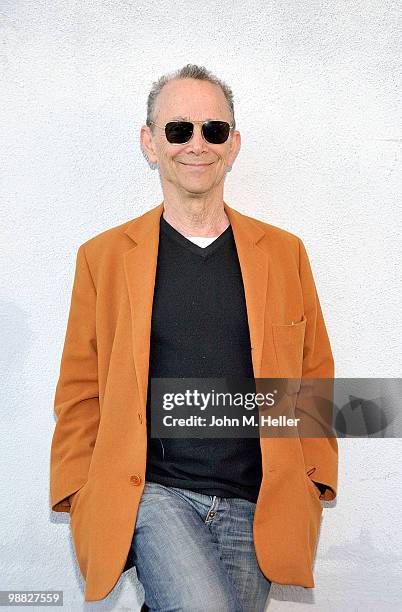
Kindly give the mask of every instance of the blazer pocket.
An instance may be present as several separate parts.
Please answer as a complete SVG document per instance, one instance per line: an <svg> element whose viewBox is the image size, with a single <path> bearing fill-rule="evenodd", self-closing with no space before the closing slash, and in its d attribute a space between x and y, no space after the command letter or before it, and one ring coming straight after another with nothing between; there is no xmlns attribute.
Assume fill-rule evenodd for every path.
<svg viewBox="0 0 402 612"><path fill-rule="evenodd" d="M72 494L69 496L70 504L70 514L72 514L75 508L77 498L87 484L88 482L87 480L83 485Z"/></svg>
<svg viewBox="0 0 402 612"><path fill-rule="evenodd" d="M317 503L320 507L322 510L322 506L320 500L320 491L316 486L314 483L307 474L305 475L307 482L307 484L311 494L312 494L313 498Z"/></svg>
<svg viewBox="0 0 402 612"><path fill-rule="evenodd" d="M302 320L298 322L289 324L278 324L272 323L272 329L274 345L280 376L283 378L296 379L289 381L289 385L291 392L297 392L300 387L300 381L302 374L303 356L305 332L307 320L304 314Z"/></svg>

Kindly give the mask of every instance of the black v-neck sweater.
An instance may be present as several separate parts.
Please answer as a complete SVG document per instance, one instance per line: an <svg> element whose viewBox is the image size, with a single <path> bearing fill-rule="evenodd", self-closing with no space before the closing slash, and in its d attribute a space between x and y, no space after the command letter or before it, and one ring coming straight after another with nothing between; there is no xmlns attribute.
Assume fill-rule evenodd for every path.
<svg viewBox="0 0 402 612"><path fill-rule="evenodd" d="M209 495L243 498L256 503L262 476L260 442L259 438L182 439L150 438L151 378L209 378L240 377L253 378L250 339L243 282L233 232L230 226L206 247L200 247L181 234L161 216L160 221L160 234L152 316L147 408L147 431L148 435L146 479L167 486L181 487Z"/></svg>

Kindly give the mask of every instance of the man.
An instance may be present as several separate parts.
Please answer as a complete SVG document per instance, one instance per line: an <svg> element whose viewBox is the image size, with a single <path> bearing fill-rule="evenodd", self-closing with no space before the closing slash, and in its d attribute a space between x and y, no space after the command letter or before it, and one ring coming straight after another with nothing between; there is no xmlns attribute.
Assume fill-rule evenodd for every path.
<svg viewBox="0 0 402 612"><path fill-rule="evenodd" d="M158 167L164 201L141 216L91 238L79 247L67 329L55 399L56 426L51 449L51 509L69 512L78 563L86 581L85 600L102 600L114 587L122 573L134 565L145 592L145 603L151 610L264 610L271 582L314 587L312 567L322 511L320 500L336 498L338 449L335 437L262 437L254 439L159 439L150 436L151 380L159 378L280 377L333 378L333 357L306 250L298 236L236 211L223 200L224 180L240 149L240 134L235 128L232 91L203 68L191 65L156 82L149 96L147 123L141 130L141 145L150 163Z"/></svg>

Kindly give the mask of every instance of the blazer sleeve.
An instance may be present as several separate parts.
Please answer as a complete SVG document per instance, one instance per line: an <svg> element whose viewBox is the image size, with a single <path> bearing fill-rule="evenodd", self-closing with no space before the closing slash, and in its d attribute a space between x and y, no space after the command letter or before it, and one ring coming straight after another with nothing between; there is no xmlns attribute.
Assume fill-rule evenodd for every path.
<svg viewBox="0 0 402 612"><path fill-rule="evenodd" d="M84 245L80 245L77 253L75 273L66 332L61 360L59 376L54 397L54 410L56 422L51 445L50 462L50 489L52 510L59 512L70 512L70 496L83 486L87 480L92 455L97 436L100 418L97 357L96 318L96 290L87 261Z"/></svg>
<svg viewBox="0 0 402 612"><path fill-rule="evenodd" d="M303 431L300 437L307 475L308 475L320 491L319 499L330 500L335 499L337 492L338 464L338 446L336 436L332 428L334 361L330 343L308 256L303 242L299 238L299 273L302 289L306 322L303 356L302 378L300 390L296 402L296 408L297 416L301 417L303 425Z"/></svg>

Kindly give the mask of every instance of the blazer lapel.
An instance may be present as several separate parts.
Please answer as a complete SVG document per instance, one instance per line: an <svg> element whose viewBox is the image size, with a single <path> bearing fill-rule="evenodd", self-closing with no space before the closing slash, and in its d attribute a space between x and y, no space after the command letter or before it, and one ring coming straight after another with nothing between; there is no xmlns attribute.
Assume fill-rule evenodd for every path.
<svg viewBox="0 0 402 612"><path fill-rule="evenodd" d="M125 232L136 243L134 247L124 254L124 261L126 281L128 290L130 305L132 336L132 348L141 404L145 412L147 394L152 310L159 241L159 231L160 217L163 211L163 202L130 223Z"/></svg>
<svg viewBox="0 0 402 612"><path fill-rule="evenodd" d="M224 203L224 207L232 227L243 280L252 352L253 369L255 378L260 377L264 335L265 308L267 297L269 266L268 256L257 244L265 234L264 230L245 216Z"/></svg>
<svg viewBox="0 0 402 612"><path fill-rule="evenodd" d="M125 232L136 244L123 255L125 274L130 304L132 335L132 347L141 403L145 410L147 393L153 296L154 292L159 241L159 233L160 217L165 206L163 202L130 223ZM264 235L264 230L245 216L230 207L224 201L224 208L232 227L241 269L244 287L252 352L254 378L260 377L264 335L265 308L267 297L269 266L269 256L256 244Z"/></svg>

